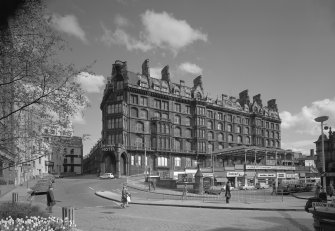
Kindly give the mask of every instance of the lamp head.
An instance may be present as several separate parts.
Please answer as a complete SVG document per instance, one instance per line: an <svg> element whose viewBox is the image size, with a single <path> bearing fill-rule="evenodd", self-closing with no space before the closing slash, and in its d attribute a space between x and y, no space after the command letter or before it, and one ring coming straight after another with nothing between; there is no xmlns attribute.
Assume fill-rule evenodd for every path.
<svg viewBox="0 0 335 231"><path fill-rule="evenodd" d="M316 122L323 122L327 120L328 120L329 117L327 116L321 116L314 119Z"/></svg>

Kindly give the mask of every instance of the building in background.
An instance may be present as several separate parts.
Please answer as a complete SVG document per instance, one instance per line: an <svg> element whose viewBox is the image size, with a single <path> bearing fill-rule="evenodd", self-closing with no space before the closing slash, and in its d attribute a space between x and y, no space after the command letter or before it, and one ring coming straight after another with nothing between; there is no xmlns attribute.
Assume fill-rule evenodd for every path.
<svg viewBox="0 0 335 231"><path fill-rule="evenodd" d="M193 86L186 86L182 80L178 83L173 83L170 78L169 67L164 67L161 72L161 79L150 77L149 61L145 60L142 66L142 74L128 71L126 62L116 61L113 65L112 75L108 80L100 107L102 111L102 124L103 122L100 172L113 172L118 178L122 175L131 175L150 171L168 177L175 171L183 171L187 168L196 168L199 163L202 168L210 168L213 164L213 156L216 156L215 163L221 167L228 167L233 163L226 157L230 154L219 156L222 151L240 146L267 148L280 151L281 141L280 120L275 99L270 100L264 106L260 94L254 96L251 103L247 90L241 92L238 98L225 95L215 99L208 98L205 92L201 76L196 77L193 82Z"/></svg>
<svg viewBox="0 0 335 231"><path fill-rule="evenodd" d="M83 163L83 168L84 174L95 174L99 175L100 173L100 165L102 152L101 147L102 144L101 139L97 141L97 142L90 151L90 152L88 155L84 156Z"/></svg>
<svg viewBox="0 0 335 231"><path fill-rule="evenodd" d="M324 134L324 149L326 177L326 186L328 186L331 184L335 185L335 132L333 132L330 127L328 135L328 138L326 134ZM316 147L316 152L317 156L316 165L319 172L320 173L322 173L322 165L323 161L322 156L322 139L321 134L316 142L315 141Z"/></svg>

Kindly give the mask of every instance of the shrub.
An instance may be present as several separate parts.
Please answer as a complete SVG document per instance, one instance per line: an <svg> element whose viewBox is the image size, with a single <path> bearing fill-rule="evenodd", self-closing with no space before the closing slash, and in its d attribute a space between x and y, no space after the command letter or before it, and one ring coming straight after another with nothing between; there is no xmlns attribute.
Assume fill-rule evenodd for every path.
<svg viewBox="0 0 335 231"><path fill-rule="evenodd" d="M19 203L5 202L7 203L0 204L0 219L4 219L8 217L10 217L15 220L19 218L23 218L33 216L47 217L50 215L45 211L44 211L38 206L32 206L31 204L25 203Z"/></svg>
<svg viewBox="0 0 335 231"><path fill-rule="evenodd" d="M10 217L8 217L5 219L0 220L0 230L3 231L14 231L18 230L37 231L51 230L58 231L70 231L75 229L76 225L66 220L64 222L62 219L51 216L47 218L41 217L32 216L34 217L27 217L23 219L21 218L14 219Z"/></svg>

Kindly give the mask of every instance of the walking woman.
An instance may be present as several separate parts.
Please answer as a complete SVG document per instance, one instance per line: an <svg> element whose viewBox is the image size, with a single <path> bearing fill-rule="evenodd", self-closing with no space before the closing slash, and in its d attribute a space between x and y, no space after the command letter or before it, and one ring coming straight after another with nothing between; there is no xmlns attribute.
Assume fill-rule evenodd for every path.
<svg viewBox="0 0 335 231"><path fill-rule="evenodd" d="M230 182L228 181L226 185L225 198L226 196L226 203L228 204L231 197Z"/></svg>
<svg viewBox="0 0 335 231"><path fill-rule="evenodd" d="M130 197L131 197L130 193L129 193L126 185L124 185L122 190L121 203L122 203L121 206L122 208L126 208L127 205L128 207L128 202L130 201Z"/></svg>

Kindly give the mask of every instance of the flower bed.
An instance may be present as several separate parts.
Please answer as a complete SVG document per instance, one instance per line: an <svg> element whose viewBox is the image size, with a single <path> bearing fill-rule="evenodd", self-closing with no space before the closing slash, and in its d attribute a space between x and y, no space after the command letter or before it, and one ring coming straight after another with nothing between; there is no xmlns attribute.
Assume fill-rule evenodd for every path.
<svg viewBox="0 0 335 231"><path fill-rule="evenodd" d="M76 225L66 219L65 221L59 218L53 217L51 216L47 218L38 216L31 216L33 217L19 218L15 219L15 221L12 217L8 217L5 219L0 220L0 230L3 231L14 231L18 230L35 231L70 231L75 229Z"/></svg>

